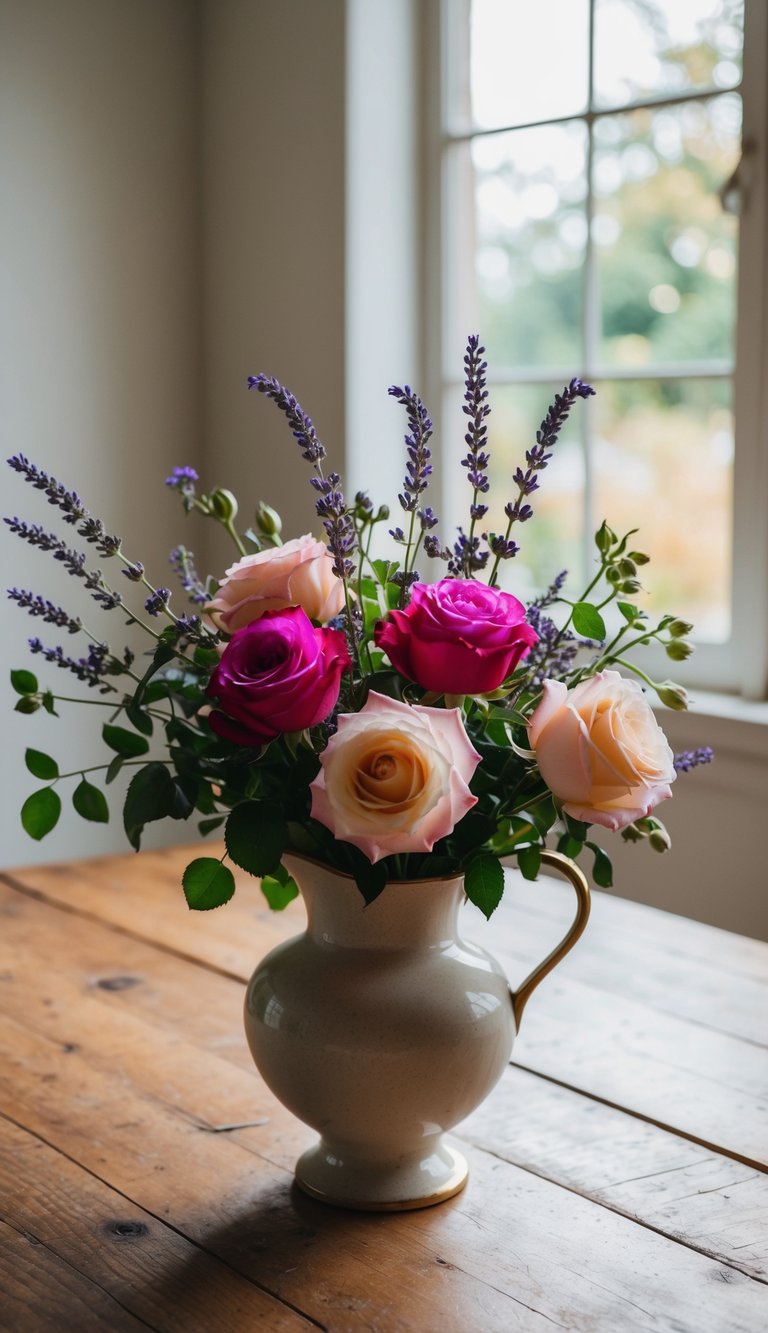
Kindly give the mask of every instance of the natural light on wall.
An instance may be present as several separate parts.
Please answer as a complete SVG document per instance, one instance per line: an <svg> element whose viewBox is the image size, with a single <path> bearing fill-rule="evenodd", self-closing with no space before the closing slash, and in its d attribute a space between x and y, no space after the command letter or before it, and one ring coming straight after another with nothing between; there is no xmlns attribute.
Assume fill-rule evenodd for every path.
<svg viewBox="0 0 768 1333"><path fill-rule="evenodd" d="M461 344L468 329L479 329L487 349L492 389L493 496L498 499L489 526L503 527L504 484L530 444L554 389L578 374L596 385L599 395L569 423L538 498L536 524L527 532L514 573L518 594L532 593L558 560L579 584L586 571L592 532L605 516L617 530L642 522L640 546L654 555L644 575L649 611L668 606L696 624L699 641L726 641L731 629L733 410L738 224L726 187L741 157L743 4L738 0L544 0L522 7L507 0L459 0L453 11L445 109L447 198L463 200L448 226L448 267L456 260L446 307L444 370L446 428L459 420ZM460 253L475 255L461 273ZM448 446L461 448L460 434Z"/></svg>

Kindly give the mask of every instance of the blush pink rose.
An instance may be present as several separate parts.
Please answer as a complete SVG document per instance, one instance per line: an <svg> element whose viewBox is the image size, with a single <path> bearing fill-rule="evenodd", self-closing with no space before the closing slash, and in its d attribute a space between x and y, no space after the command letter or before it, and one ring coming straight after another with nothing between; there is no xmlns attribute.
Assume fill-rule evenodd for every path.
<svg viewBox="0 0 768 1333"><path fill-rule="evenodd" d="M284 733L305 730L328 717L337 702L342 674L351 664L342 631L313 626L302 608L295 607L282 611L270 611L232 635L212 673L206 693L217 705L208 718L213 732L237 744L259 746Z"/></svg>
<svg viewBox="0 0 768 1333"><path fill-rule="evenodd" d="M360 713L339 715L338 728L320 757L322 769L312 784L312 817L327 826L335 837L359 847L372 863L395 852L430 852L435 842L451 833L456 824L477 801L467 786L480 760L465 731L460 710L407 705L372 691Z"/></svg>
<svg viewBox="0 0 768 1333"><path fill-rule="evenodd" d="M330 620L340 612L344 604L344 592L342 583L333 572L333 559L324 544L308 534L278 546L244 557L229 568L207 610L216 627L232 634L271 610L281 610L291 606L300 606L311 620L322 623Z"/></svg>
<svg viewBox="0 0 768 1333"><path fill-rule="evenodd" d="M410 602L406 609L391 611L387 620L379 623L375 632L375 643L386 652L395 669L427 690L452 694L483 694L495 690L514 670L520 660L537 641L537 634L525 620L525 606L511 595L477 581L446 578L434 584L414 583Z"/></svg>
<svg viewBox="0 0 768 1333"><path fill-rule="evenodd" d="M568 690L563 682L545 680L542 698L529 722L528 736L541 775L567 814L579 820L617 830L650 813L653 807L673 794L670 785L676 776L671 749L639 684L607 669Z"/></svg>

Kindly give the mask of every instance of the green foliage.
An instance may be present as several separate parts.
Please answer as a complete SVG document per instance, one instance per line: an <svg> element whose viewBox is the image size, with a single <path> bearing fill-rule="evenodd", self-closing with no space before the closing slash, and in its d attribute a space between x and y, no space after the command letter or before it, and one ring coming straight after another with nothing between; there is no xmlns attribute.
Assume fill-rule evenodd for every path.
<svg viewBox="0 0 768 1333"><path fill-rule="evenodd" d="M73 792L72 801L75 810L81 817L92 822L107 823L109 819L109 812L106 800L102 792L83 777L80 783Z"/></svg>
<svg viewBox="0 0 768 1333"><path fill-rule="evenodd" d="M464 885L467 896L484 914L488 920L501 900L504 886L504 877L503 868L497 856L489 852L480 852L471 858L466 867Z"/></svg>
<svg viewBox="0 0 768 1333"><path fill-rule="evenodd" d="M231 899L235 890L235 881L230 869L214 858L204 857L193 860L186 868L183 875L182 883L188 906L194 910L211 910L221 906Z"/></svg>
<svg viewBox="0 0 768 1333"><path fill-rule="evenodd" d="M229 857L238 866L254 876L274 875L278 869L287 839L287 829L285 820L280 808L266 801L248 800L235 805L228 818L225 831L225 843Z"/></svg>
<svg viewBox="0 0 768 1333"><path fill-rule="evenodd" d="M607 636L605 622L597 609L591 604L587 602L577 602L573 608L573 629L582 637L600 642L605 640Z"/></svg>
<svg viewBox="0 0 768 1333"><path fill-rule="evenodd" d="M149 749L149 744L145 736L127 730L118 726L107 723L102 727L102 737L105 743L120 756L127 758L134 758L147 753Z"/></svg>
<svg viewBox="0 0 768 1333"><path fill-rule="evenodd" d="M284 866L280 863L272 875L262 875L260 887L271 909L275 911L283 910L294 899L298 896L299 890L297 885Z"/></svg>
<svg viewBox="0 0 768 1333"><path fill-rule="evenodd" d="M59 776L59 767L55 760L46 754L28 747L25 752L25 763L29 772L38 779L45 781L56 780Z"/></svg>
<svg viewBox="0 0 768 1333"><path fill-rule="evenodd" d="M60 816L61 810L61 801L57 793L49 786L34 793L24 802L21 812L21 822L28 835L36 840L40 840L55 827Z"/></svg>
<svg viewBox="0 0 768 1333"><path fill-rule="evenodd" d="M166 766L154 760L138 770L132 779L127 791L123 814L125 832L131 844L137 852L140 848L141 835L146 824L163 818L184 819L190 814L193 807L180 782L174 779Z"/></svg>
<svg viewBox="0 0 768 1333"><path fill-rule="evenodd" d="M535 880L538 875L541 863L541 848L538 844L534 844L528 847L520 848L517 853L517 860L520 871L526 880Z"/></svg>
<svg viewBox="0 0 768 1333"><path fill-rule="evenodd" d="M10 678L12 687L15 692L23 696L35 694L39 688L37 680L33 673L27 670L21 669L13 669L10 674Z"/></svg>

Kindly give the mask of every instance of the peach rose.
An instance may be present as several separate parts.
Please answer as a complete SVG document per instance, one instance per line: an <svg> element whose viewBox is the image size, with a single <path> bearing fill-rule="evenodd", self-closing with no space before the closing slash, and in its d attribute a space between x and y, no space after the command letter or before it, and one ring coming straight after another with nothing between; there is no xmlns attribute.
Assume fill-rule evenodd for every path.
<svg viewBox="0 0 768 1333"><path fill-rule="evenodd" d="M562 682L545 680L543 697L529 721L528 734L541 775L567 814L579 820L617 830L650 813L655 805L672 795L670 785L676 776L671 749L638 683L607 669L568 690Z"/></svg>
<svg viewBox="0 0 768 1333"><path fill-rule="evenodd" d="M312 784L312 816L331 830L335 837L359 847L372 863L395 852L430 852L435 842L448 835L476 800L467 787L480 758L469 741L459 709L439 709L402 703L372 691L360 713L339 715L338 727L321 756L321 771Z"/></svg>
<svg viewBox="0 0 768 1333"><path fill-rule="evenodd" d="M333 572L333 559L323 543L306 534L279 547L271 548L244 557L228 569L215 597L206 609L217 627L231 634L262 616L266 611L286 609L291 606L300 606L311 620L323 623L338 615L344 604L343 585Z"/></svg>

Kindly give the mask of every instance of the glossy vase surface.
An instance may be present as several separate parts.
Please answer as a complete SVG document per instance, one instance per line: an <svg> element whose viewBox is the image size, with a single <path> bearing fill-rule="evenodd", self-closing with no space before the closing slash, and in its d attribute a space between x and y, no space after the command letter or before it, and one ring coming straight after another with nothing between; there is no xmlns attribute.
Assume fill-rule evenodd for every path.
<svg viewBox="0 0 768 1333"><path fill-rule="evenodd" d="M272 950L257 967L245 994L246 1036L259 1071L281 1103L320 1134L320 1141L299 1158L296 1181L309 1194L346 1207L382 1210L425 1207L457 1194L467 1180L467 1161L443 1135L478 1106L499 1079L509 1059L515 1032L515 1001L501 966L483 949L460 939L457 914L464 897L462 878L392 883L367 907L353 879L305 858L284 858L301 889L307 910L307 931Z"/></svg>

